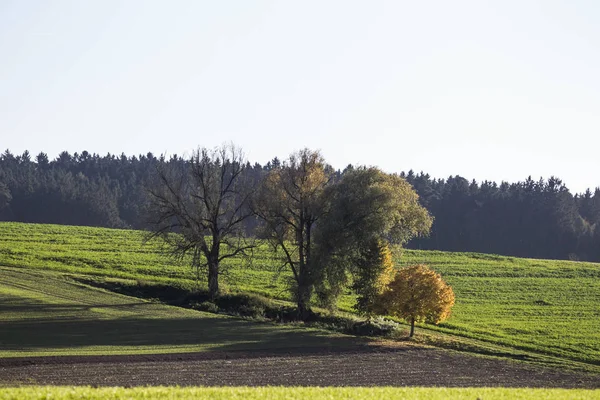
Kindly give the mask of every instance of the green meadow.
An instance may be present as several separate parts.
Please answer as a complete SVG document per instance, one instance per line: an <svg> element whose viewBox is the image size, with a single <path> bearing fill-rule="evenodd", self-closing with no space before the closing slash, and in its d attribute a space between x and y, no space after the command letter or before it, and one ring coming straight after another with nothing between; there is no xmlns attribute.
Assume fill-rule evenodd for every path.
<svg viewBox="0 0 600 400"><path fill-rule="evenodd" d="M564 261L524 259L484 254L405 250L396 260L398 266L420 263L426 263L440 273L454 289L457 301L451 319L438 326L422 326L420 332L442 333L450 337L457 337L587 364L600 365L600 264ZM69 294L77 285L64 277L70 275L83 275L97 279L121 279L163 283L191 288L204 285L204 281L197 282L196 273L182 262L176 262L161 252L160 243L144 241L144 232L84 227L13 223L0 223L0 266L4 266L0 294L5 297L11 296L16 308L20 297L28 297L11 283L15 274L31 274L31 285L44 288L34 274L50 274L48 278L69 286L64 292ZM289 300L287 286L291 275L263 243L255 250L253 259L234 259L227 264L222 287L231 292L251 292L282 300ZM132 308L136 312L159 316L160 312L151 308L167 306L145 302ZM352 312L353 297L347 293L339 302L340 310ZM118 308L81 311L95 313L94 318L106 314L126 312ZM186 310L170 307L169 313L185 319ZM3 321L15 317L8 310L0 317ZM172 348L178 351L186 346L184 342ZM45 304L50 300L41 298L26 301L40 301ZM2 352L4 356L17 349Z"/></svg>

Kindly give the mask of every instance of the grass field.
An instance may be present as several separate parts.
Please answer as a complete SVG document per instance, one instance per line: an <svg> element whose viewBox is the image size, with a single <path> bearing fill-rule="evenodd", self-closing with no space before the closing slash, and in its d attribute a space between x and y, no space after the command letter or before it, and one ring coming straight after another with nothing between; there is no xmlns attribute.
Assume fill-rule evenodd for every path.
<svg viewBox="0 0 600 400"><path fill-rule="evenodd" d="M0 357L8 357L62 355L94 355L176 353L201 351L268 350L302 347L309 351L311 347L322 348L350 345L348 339L328 332L304 327L253 322L225 316L158 304L85 286L69 280L54 272L0 267ZM353 345L359 342L353 338Z"/></svg>
<svg viewBox="0 0 600 400"><path fill-rule="evenodd" d="M384 399L428 400L445 399L466 400L481 399L490 400L494 399L513 400L530 399L567 400L600 399L600 390L524 389L489 388L323 388L288 388L276 387L254 388L239 387L229 388L176 388L166 387L132 388L49 387L28 387L24 388L6 388L0 391L0 400L43 399L135 399L242 399L246 400L261 399L269 399L273 400L284 399L370 399L375 400Z"/></svg>
<svg viewBox="0 0 600 400"><path fill-rule="evenodd" d="M427 263L440 273L453 286L457 300L452 318L446 323L432 329L450 334L583 362L600 365L600 264L563 261L523 259L482 254L407 250L397 261L398 265L417 263ZM80 227L10 223L0 223L0 265L18 268L27 267L29 272L35 270L152 281L194 287L196 274L184 265L178 265L162 254L156 243L143 244L143 232ZM252 265L237 259L230 262L224 279L225 287L233 291L249 291L284 300L289 299L286 288L289 272L282 269L264 246L256 250ZM351 311L353 296L347 295L340 300L340 309ZM21 296L13 289L2 289L5 296Z"/></svg>
<svg viewBox="0 0 600 400"><path fill-rule="evenodd" d="M585 372L559 368L556 363L537 360L537 364L521 363L437 349L406 341L394 342L344 335L299 324L279 324L243 319L177 307L115 293L80 283L61 272L28 268L0 267L0 394L10 393L17 398L35 398L40 393L46 393L48 398L61 398L64 394L78 398L112 398L161 397L166 391L88 391L39 388L33 392L15 392L3 386L38 385L83 385L121 387L156 385L245 386L450 386L477 387L481 386L595 388L600 384L591 367ZM328 398L347 398L358 394L349 390L313 392L298 388L293 396L313 395ZM201 390L176 390L166 393L174 398L213 396ZM266 392L260 388L251 390L250 398L266 394L272 398L290 398L281 391ZM360 389L361 397L405 395L403 391L371 392ZM218 392L219 396L246 396L246 392L231 389ZM497 395L506 393L496 390Z"/></svg>

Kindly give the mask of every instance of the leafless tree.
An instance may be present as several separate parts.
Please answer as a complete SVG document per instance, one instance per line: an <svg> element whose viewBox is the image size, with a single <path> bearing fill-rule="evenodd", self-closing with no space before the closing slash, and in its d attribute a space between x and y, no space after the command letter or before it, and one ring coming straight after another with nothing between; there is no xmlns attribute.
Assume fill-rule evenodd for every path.
<svg viewBox="0 0 600 400"><path fill-rule="evenodd" d="M172 256L180 258L191 256L192 266L198 270L207 270L209 294L214 299L219 293L219 277L221 273L220 264L225 259L243 254L254 247L252 240L246 237L244 230L244 221L251 216L248 205L253 188L246 170L246 164L243 152L231 143L211 150L204 148L196 149L189 159L173 158L159 167L153 183L150 188L149 219L151 230L150 238L158 237L162 238Z"/></svg>

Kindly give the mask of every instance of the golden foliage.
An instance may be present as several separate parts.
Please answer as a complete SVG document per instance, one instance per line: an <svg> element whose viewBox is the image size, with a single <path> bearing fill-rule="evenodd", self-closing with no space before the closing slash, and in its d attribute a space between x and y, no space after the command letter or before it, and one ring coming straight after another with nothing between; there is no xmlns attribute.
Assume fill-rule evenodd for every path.
<svg viewBox="0 0 600 400"><path fill-rule="evenodd" d="M447 319L450 315L451 309L455 302L455 296L451 286L447 285L439 274L424 265L416 265L401 269L396 275L380 298L381 305L388 314L402 318L410 322L418 322L425 321L437 324Z"/></svg>
<svg viewBox="0 0 600 400"><path fill-rule="evenodd" d="M393 263L392 252L388 243L382 240L378 241L378 262L380 266L375 283L375 287L378 294L382 294L388 285L394 278L394 272L395 272Z"/></svg>
<svg viewBox="0 0 600 400"><path fill-rule="evenodd" d="M295 241L310 233L312 226L318 217L325 212L322 195L325 188L330 182L331 178L325 167L325 161L319 152L314 152L306 149L293 154L284 162L283 166L278 166L269 172L259 190L254 206L254 212L266 222L267 228L271 235L275 232L277 244L283 244L282 240Z"/></svg>

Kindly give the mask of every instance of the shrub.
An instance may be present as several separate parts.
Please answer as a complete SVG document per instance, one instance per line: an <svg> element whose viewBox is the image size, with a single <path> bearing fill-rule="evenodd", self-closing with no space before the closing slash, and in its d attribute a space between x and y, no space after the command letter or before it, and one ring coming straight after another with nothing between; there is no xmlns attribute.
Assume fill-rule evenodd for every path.
<svg viewBox="0 0 600 400"><path fill-rule="evenodd" d="M347 332L347 333L359 336L390 336L396 329L398 325L391 321L386 321L382 319L378 320L371 320L358 322L353 324Z"/></svg>
<svg viewBox="0 0 600 400"><path fill-rule="evenodd" d="M196 302L191 303L191 308L195 309L196 310L208 312L213 313L217 313L219 312L219 308L215 303L208 301L204 301L200 303Z"/></svg>
<svg viewBox="0 0 600 400"><path fill-rule="evenodd" d="M231 314L236 314L241 316L257 318L258 317L265 317L266 310L274 307L273 303L268 299L258 295L250 294L226 294L215 299L215 303L224 311Z"/></svg>
<svg viewBox="0 0 600 400"><path fill-rule="evenodd" d="M293 306L277 306L275 307L270 307L265 310L265 318L273 320L277 322L287 322L298 321L299 317L297 308Z"/></svg>

